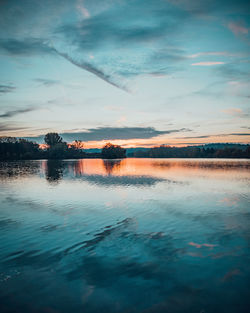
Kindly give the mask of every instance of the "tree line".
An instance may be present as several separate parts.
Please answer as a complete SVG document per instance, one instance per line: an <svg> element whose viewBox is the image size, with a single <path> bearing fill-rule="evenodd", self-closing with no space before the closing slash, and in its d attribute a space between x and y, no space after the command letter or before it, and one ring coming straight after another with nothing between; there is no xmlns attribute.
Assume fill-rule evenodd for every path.
<svg viewBox="0 0 250 313"><path fill-rule="evenodd" d="M182 147L173 147L162 145L163 146L155 147L150 149L144 150L138 150L128 154L129 157L144 158L250 158L250 146L248 145L245 146L245 149L236 147L211 148L205 145L201 147L192 146Z"/></svg>
<svg viewBox="0 0 250 313"><path fill-rule="evenodd" d="M108 143L102 148L101 153L88 153L84 151L82 141L76 140L70 144L65 143L62 137L57 133L47 133L44 138L45 145L43 148L38 144L34 142L24 139L18 139L14 137L0 137L0 160L37 159L59 159L98 158L111 159L126 158L126 150L119 146Z"/></svg>
<svg viewBox="0 0 250 313"><path fill-rule="evenodd" d="M37 143L24 139L18 139L14 137L0 137L0 160L37 159L69 159L92 158L115 159L121 159L126 157L126 149L122 148L121 146L108 143L102 148L100 153L89 153L83 150L83 142L76 140L72 143L68 144L64 142L62 137L57 133L47 133L44 138L45 145L43 148ZM243 148L236 145L234 146L224 146L223 148L202 146L172 147L163 145L149 149L138 150L128 153L128 157L143 158L250 158L250 146L245 144Z"/></svg>

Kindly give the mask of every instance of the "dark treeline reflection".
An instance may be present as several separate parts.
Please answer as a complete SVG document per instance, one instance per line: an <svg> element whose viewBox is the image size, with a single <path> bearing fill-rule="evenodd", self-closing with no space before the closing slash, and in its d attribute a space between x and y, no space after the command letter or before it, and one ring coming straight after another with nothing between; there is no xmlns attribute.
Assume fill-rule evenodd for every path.
<svg viewBox="0 0 250 313"><path fill-rule="evenodd" d="M33 175L37 175L39 173L40 169L40 163L36 161L21 161L9 162L5 161L7 162L0 162L0 178L2 179L11 178L15 178Z"/></svg>
<svg viewBox="0 0 250 313"><path fill-rule="evenodd" d="M121 166L121 160L104 160L103 163L106 170L106 173L109 175L111 175L114 169L119 169Z"/></svg>
<svg viewBox="0 0 250 313"><path fill-rule="evenodd" d="M93 166L97 165L96 170L99 166L102 169L99 174L91 174L91 163L88 167L87 172L85 172L85 162L81 160L79 161L68 161L56 160L51 160L43 161L46 180L50 183L57 183L62 180L64 175L66 176L78 178L83 177L89 177L108 176L112 175L113 169L119 169L121 165L121 160L99 160L96 162L94 160Z"/></svg>
<svg viewBox="0 0 250 313"><path fill-rule="evenodd" d="M63 161L59 160L48 160L46 163L45 172L46 178L48 182L53 183L58 183L63 177L63 172L65 168L66 164Z"/></svg>

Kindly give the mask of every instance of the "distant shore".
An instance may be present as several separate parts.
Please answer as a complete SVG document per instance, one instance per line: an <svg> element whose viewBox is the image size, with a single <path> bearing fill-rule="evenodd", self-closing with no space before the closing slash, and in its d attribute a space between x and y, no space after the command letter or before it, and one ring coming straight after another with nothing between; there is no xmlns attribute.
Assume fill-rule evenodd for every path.
<svg viewBox="0 0 250 313"><path fill-rule="evenodd" d="M246 144L216 143L206 144L198 146L191 146L179 147L164 145L148 148L139 147L126 149L118 145L107 143L100 149L84 149L84 142L76 140L72 143L64 142L62 138L56 133L49 133L44 137L45 145L40 145L34 142L23 139L18 139L14 137L0 137L0 160L26 160L49 159L122 159L127 157L130 158L162 158L166 159L173 158L216 159L226 158L231 159L250 159L250 145Z"/></svg>

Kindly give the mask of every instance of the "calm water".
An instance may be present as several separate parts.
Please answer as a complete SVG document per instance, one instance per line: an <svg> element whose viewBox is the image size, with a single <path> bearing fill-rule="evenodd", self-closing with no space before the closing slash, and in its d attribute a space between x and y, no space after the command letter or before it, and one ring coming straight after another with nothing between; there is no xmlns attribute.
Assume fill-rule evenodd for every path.
<svg viewBox="0 0 250 313"><path fill-rule="evenodd" d="M0 163L0 312L45 312L49 313L64 312L127 312L155 312L240 313L249 312L250 302L250 192L250 160L175 160L152 159L128 159L121 161L83 160L51 161L28 161Z"/></svg>

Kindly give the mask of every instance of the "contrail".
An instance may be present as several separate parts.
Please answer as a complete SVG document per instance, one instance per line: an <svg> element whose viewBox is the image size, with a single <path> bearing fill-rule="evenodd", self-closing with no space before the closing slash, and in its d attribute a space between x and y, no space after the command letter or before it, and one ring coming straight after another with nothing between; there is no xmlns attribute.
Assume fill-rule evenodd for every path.
<svg viewBox="0 0 250 313"><path fill-rule="evenodd" d="M100 70L94 67L90 64L86 62L78 62L74 60L68 55L65 53L60 52L56 49L53 46L53 48L56 53L64 58L73 64L79 67L92 73L103 80L112 85L127 92L130 92L130 90L125 86L119 84L113 81L113 78L109 75L106 74Z"/></svg>

